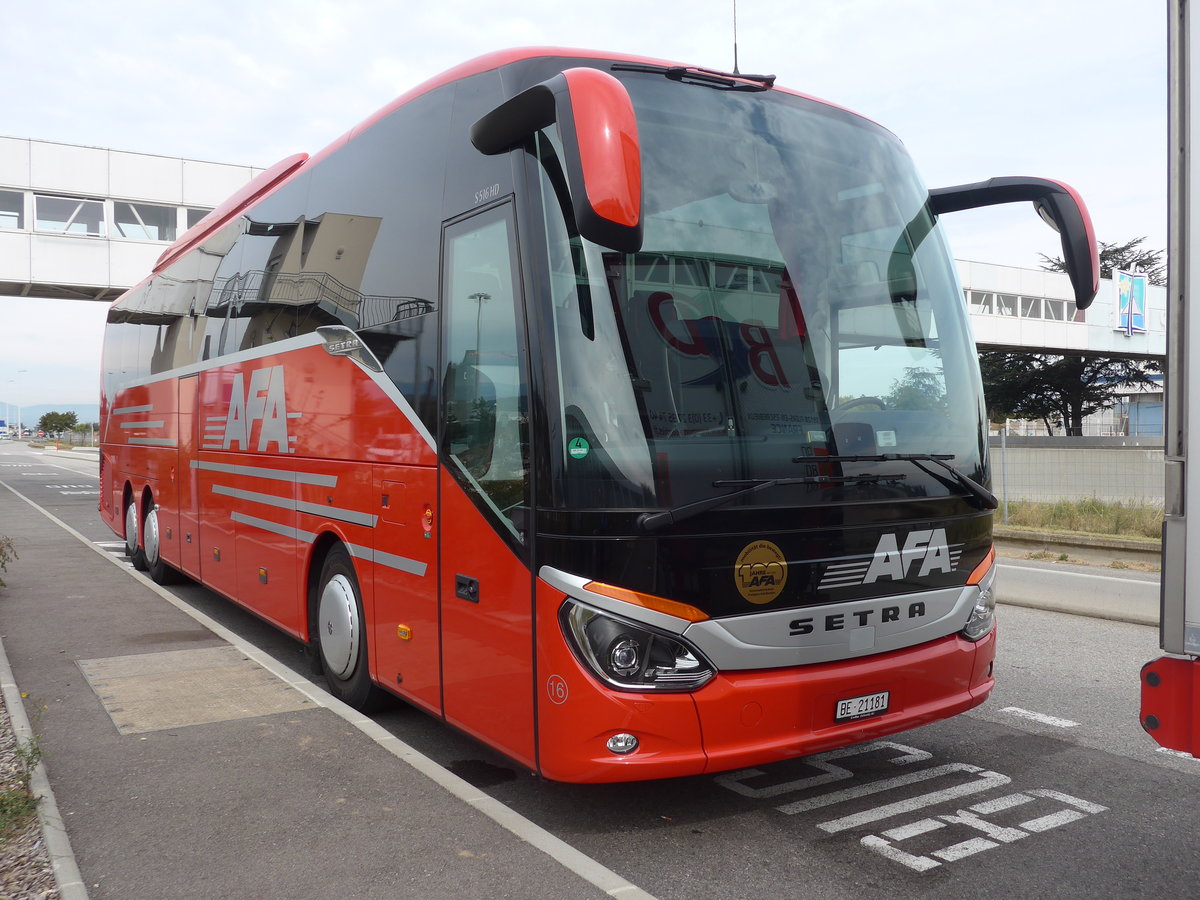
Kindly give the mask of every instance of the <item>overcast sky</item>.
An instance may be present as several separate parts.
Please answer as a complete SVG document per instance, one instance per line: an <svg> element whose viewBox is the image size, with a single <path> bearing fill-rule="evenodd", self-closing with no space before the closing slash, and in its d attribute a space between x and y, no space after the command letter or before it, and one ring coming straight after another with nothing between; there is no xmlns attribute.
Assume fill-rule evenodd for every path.
<svg viewBox="0 0 1200 900"><path fill-rule="evenodd" d="M519 5L457 0L424 3L365 0L218 0L186 5L162 2L49 0L35 4L8 0L0 33L5 78L0 81L0 134L263 167L297 151L313 153L401 93L452 65L497 48L533 45L594 48L651 56L726 70L733 68L733 0L589 0L588 4L527 0ZM780 83L853 109L888 127L904 141L931 187L1004 175L1034 175L1067 181L1086 198L1101 240L1120 241L1145 235L1152 250L1166 246L1166 0L792 0L738 0L737 25L740 70L777 74ZM100 304L54 303L47 321L45 302L0 298L0 404L96 402ZM956 257L1036 268L1039 253L1060 254L1057 238L1024 204L945 217Z"/></svg>

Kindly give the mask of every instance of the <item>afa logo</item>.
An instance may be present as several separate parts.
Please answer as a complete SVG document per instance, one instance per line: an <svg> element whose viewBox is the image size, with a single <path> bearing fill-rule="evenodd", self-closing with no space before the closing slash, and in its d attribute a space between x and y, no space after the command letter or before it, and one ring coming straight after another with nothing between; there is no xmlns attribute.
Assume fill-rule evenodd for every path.
<svg viewBox="0 0 1200 900"><path fill-rule="evenodd" d="M946 532L942 527L928 530L913 530L907 536L901 549L896 533L885 533L880 538L867 571L863 579L864 584L872 583L882 578L893 580L903 580L916 569L916 576L924 577L933 572L947 573L952 571L956 563L947 544Z"/></svg>
<svg viewBox="0 0 1200 900"><path fill-rule="evenodd" d="M242 372L234 374L231 395L220 448L266 451L274 444L279 453L292 453L287 421L294 416L287 412L284 390L284 372L282 365L252 371L249 388L245 390Z"/></svg>
<svg viewBox="0 0 1200 900"><path fill-rule="evenodd" d="M740 552L734 567L735 584L742 597L749 602L760 605L773 601L781 594L787 581L788 567L786 558L778 546L769 541L761 540L748 545Z"/></svg>
<svg viewBox="0 0 1200 900"><path fill-rule="evenodd" d="M959 565L963 544L948 544L945 528L913 529L905 535L887 531L880 536L871 556L857 556L827 566L818 587L823 590L868 585L881 581L903 581L915 578L923 579L933 574L952 573Z"/></svg>

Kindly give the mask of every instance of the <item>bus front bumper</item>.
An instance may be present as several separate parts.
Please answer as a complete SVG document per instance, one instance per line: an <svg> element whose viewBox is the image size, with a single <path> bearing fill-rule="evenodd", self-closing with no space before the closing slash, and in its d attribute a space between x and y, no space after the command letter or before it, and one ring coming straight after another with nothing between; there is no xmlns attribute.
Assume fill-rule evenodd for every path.
<svg viewBox="0 0 1200 900"><path fill-rule="evenodd" d="M974 643L954 634L916 647L847 661L800 667L720 673L694 693L629 693L610 690L592 679L560 640L561 650L550 650L549 668L539 702L539 766L544 778L572 782L618 782L698 775L767 764L868 741L959 714L984 702L995 684L992 669L996 646L996 630ZM886 711L845 721L835 719L840 701L887 693ZM636 737L638 749L626 754L614 753L605 745L616 734Z"/></svg>

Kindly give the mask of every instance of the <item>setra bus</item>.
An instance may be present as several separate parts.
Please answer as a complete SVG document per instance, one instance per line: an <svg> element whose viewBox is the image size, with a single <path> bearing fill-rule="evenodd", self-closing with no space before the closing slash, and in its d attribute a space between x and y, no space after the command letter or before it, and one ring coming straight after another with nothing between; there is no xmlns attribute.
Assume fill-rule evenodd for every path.
<svg viewBox="0 0 1200 900"><path fill-rule="evenodd" d="M264 172L167 248L150 275L111 306L103 353L101 514L156 582L183 572L306 643L338 698L363 709L390 693L428 711L553 781L598 782L694 775L800 756L911 728L977 706L994 687L992 510L984 404L963 295L937 218L956 209L1027 200L1059 231L1080 308L1094 296L1099 272L1089 217L1074 191L1054 181L1016 177L927 191L896 136L855 113L774 85L774 78L575 50L541 49L492 53L417 87L312 158L298 154Z"/></svg>

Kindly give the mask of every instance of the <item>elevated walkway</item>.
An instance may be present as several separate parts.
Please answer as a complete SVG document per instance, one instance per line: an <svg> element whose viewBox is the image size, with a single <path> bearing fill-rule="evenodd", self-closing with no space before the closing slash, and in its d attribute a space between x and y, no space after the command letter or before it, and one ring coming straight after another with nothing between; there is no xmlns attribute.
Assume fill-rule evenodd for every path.
<svg viewBox="0 0 1200 900"><path fill-rule="evenodd" d="M109 301L144 278L164 250L193 223L262 170L257 168L0 136L0 295ZM1094 305L1084 312L1075 309L1067 276L1040 270L958 261L958 271L980 349L1016 349L1148 358L1165 355L1165 288L1150 286L1147 297L1146 332L1132 335L1117 330L1115 285L1104 279Z"/></svg>

